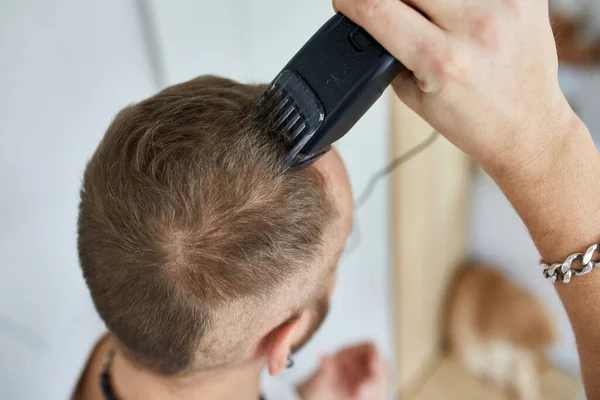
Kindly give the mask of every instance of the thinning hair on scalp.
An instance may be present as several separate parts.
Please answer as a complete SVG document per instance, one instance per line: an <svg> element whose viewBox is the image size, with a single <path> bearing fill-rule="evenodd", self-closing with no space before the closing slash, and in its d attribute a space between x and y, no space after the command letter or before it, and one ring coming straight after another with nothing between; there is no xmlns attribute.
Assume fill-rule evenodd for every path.
<svg viewBox="0 0 600 400"><path fill-rule="evenodd" d="M146 100L126 108L116 116L86 168L82 187L78 226L78 248L81 267L97 310L109 329L130 356L143 367L165 374L181 374L193 368L196 357L203 354L201 368L210 369L235 360L236 341L216 344L215 340L227 326L219 323L229 304L254 299L273 299L290 280L307 275L321 252L324 232L334 213L320 176L313 168L300 171L287 170L280 161L290 145L281 135L269 129L255 106L255 99L264 87L241 84L218 77L204 76L166 89ZM232 320L248 318L260 319L262 310L258 307L252 315L232 316Z"/></svg>

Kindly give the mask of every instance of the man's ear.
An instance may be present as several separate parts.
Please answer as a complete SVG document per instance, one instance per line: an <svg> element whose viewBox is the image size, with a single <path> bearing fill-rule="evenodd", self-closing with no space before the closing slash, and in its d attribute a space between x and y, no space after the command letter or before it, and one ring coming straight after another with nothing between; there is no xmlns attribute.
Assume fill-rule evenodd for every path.
<svg viewBox="0 0 600 400"><path fill-rule="evenodd" d="M299 316L288 321L279 326L271 335L271 341L267 348L268 368L271 376L278 376L286 367L288 358L291 354L293 345L302 338L302 331L306 323L307 313L303 312Z"/></svg>

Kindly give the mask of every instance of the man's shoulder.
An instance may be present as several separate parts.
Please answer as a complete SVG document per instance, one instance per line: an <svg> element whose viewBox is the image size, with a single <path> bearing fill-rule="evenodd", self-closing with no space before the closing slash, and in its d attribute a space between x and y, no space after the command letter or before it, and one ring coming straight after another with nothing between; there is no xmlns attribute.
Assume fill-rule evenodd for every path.
<svg viewBox="0 0 600 400"><path fill-rule="evenodd" d="M93 400L99 398L100 392L99 378L104 364L104 357L108 352L113 344L112 337L107 333L100 338L92 350L81 374L72 397L72 400L82 400L80 399Z"/></svg>

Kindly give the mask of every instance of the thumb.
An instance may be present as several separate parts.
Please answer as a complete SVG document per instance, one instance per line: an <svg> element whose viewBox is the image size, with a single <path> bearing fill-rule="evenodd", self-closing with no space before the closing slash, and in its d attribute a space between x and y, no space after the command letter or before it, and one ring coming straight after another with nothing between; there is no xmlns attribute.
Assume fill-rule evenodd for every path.
<svg viewBox="0 0 600 400"><path fill-rule="evenodd" d="M325 374L330 374L335 371L334 370L335 368L334 361L331 357L327 356L322 356L320 362L320 370Z"/></svg>
<svg viewBox="0 0 600 400"><path fill-rule="evenodd" d="M362 382L357 388L354 395L353 400L372 400L373 398L373 386L372 382L368 381L364 382Z"/></svg>

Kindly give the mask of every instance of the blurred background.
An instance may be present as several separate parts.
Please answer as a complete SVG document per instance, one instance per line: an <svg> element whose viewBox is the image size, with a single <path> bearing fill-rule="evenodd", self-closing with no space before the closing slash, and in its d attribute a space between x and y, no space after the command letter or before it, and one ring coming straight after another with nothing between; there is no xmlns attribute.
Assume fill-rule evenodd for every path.
<svg viewBox="0 0 600 400"><path fill-rule="evenodd" d="M75 232L79 188L83 169L115 113L128 104L146 98L164 87L204 74L215 74L246 82L269 82L302 45L333 13L329 1L233 0L206 1L202 0L106 0L99 2L84 0L0 0L0 399L67 399L94 344L104 331L104 326L97 316L78 267ZM295 367L282 378L292 383L313 369L321 354L364 339L375 340L383 354L394 362L396 343L392 229L390 182L383 181L360 212L361 246L344 257L329 319L308 347L297 356ZM550 357L560 368L578 375L578 363L574 340L565 313L551 285L542 280L537 269L538 255L526 230L497 187L481 173L473 178L468 224L467 254L493 264L510 276L515 277L550 308L560 335ZM357 195L364 189L371 175L390 161L391 109L389 97L379 102L339 144ZM571 102L593 131L600 133L600 74L590 61L584 66L564 66L560 75ZM586 26L600 25L600 13L595 0L588 1L597 14L564 0L556 9L574 19L584 14Z"/></svg>

